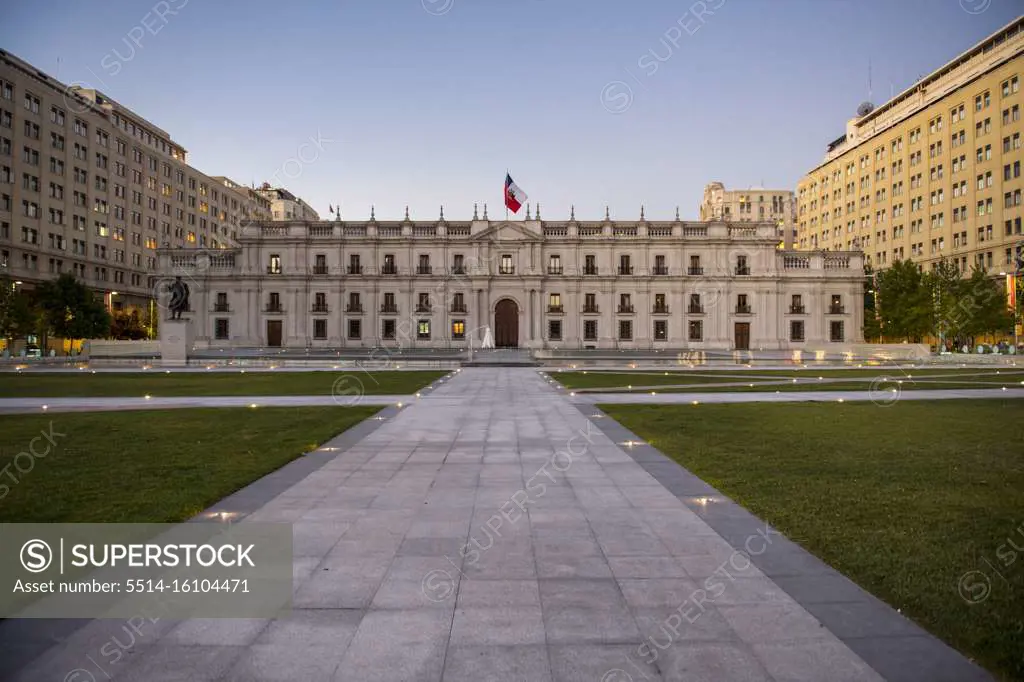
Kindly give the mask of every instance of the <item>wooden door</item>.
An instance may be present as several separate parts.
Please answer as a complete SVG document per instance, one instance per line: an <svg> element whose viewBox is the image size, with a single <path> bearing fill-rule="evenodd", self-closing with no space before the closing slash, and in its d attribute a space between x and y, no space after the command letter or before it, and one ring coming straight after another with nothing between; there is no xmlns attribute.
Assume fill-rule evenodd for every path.
<svg viewBox="0 0 1024 682"><path fill-rule="evenodd" d="M494 338L496 347L514 348L518 347L518 341L519 337L518 326L519 317L517 304L512 299L501 299L495 307L495 325Z"/></svg>
<svg viewBox="0 0 1024 682"><path fill-rule="evenodd" d="M735 338L735 350L749 350L750 338L750 323L744 322L737 322L735 325L734 340Z"/></svg>
<svg viewBox="0 0 1024 682"><path fill-rule="evenodd" d="M281 347L282 343L282 320L268 320L266 324L267 338L267 347Z"/></svg>

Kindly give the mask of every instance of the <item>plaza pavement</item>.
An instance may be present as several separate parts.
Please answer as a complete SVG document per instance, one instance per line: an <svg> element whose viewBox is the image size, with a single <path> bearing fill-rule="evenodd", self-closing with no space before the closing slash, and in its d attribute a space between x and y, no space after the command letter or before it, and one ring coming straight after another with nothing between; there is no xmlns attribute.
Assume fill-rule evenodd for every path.
<svg viewBox="0 0 1024 682"><path fill-rule="evenodd" d="M274 490L255 482L265 499L241 511L241 521L294 523L294 611L283 619L161 621L148 627L122 662L100 668L97 652L125 623L93 620L20 671L15 680L124 681L216 680L466 682L521 680L525 682L727 682L823 682L989 680L988 675L648 446L630 448L620 445L631 434L587 404L576 404L533 369L466 369L409 406L388 409L386 419L357 439L343 435L321 447L339 446L320 465ZM214 508L231 511L232 499L253 501L245 489ZM8 622L0 634L13 647L17 625Z"/></svg>

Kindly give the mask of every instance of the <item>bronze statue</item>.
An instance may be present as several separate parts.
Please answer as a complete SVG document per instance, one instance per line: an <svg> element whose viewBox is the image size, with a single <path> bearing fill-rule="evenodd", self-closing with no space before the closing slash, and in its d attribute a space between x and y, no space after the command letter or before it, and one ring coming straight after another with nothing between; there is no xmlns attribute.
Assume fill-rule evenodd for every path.
<svg viewBox="0 0 1024 682"><path fill-rule="evenodd" d="M170 288L170 296L169 308L171 312L171 319L181 319L182 312L189 312L189 289L187 285L180 276L176 276Z"/></svg>

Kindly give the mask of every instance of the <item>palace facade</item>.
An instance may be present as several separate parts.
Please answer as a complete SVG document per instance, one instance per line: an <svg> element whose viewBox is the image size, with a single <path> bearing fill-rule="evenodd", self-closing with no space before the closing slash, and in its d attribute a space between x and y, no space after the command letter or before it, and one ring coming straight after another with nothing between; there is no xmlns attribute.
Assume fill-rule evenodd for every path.
<svg viewBox="0 0 1024 682"><path fill-rule="evenodd" d="M862 342L864 273L862 252L799 252L780 249L776 222L666 221L604 221L490 220L485 217L456 221L404 221L269 221L254 223L239 231L238 246L225 249L160 249L162 275L166 284L179 277L189 285L195 348L239 347L330 348L478 348L489 326L497 346L557 349L795 349Z"/></svg>

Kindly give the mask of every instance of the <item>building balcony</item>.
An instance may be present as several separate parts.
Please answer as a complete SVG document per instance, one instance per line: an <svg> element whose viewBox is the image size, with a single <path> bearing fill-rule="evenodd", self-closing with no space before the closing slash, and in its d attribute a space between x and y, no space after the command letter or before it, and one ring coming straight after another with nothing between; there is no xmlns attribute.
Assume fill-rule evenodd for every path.
<svg viewBox="0 0 1024 682"><path fill-rule="evenodd" d="M688 308L688 314L704 314L703 306L690 304Z"/></svg>
<svg viewBox="0 0 1024 682"><path fill-rule="evenodd" d="M635 310L633 305L624 305L620 304L617 309L617 312L621 314L634 314Z"/></svg>
<svg viewBox="0 0 1024 682"><path fill-rule="evenodd" d="M466 271L465 267L460 265L453 265L451 269L451 275L465 275Z"/></svg>
<svg viewBox="0 0 1024 682"><path fill-rule="evenodd" d="M396 266L392 265L386 265L381 267L381 275L396 275L398 271Z"/></svg>
<svg viewBox="0 0 1024 682"><path fill-rule="evenodd" d="M652 274L656 276L667 276L669 273L667 267L663 266L655 266L652 270Z"/></svg>
<svg viewBox="0 0 1024 682"><path fill-rule="evenodd" d="M467 314L467 308L465 305L453 304L451 307L450 312L453 313L463 314Z"/></svg>
<svg viewBox="0 0 1024 682"><path fill-rule="evenodd" d="M267 304L264 309L264 312L271 313L283 313L284 311L282 305L278 303L279 304Z"/></svg>
<svg viewBox="0 0 1024 682"><path fill-rule="evenodd" d="M841 305L830 305L829 307L828 314L836 315L840 315L845 313L845 308Z"/></svg>
<svg viewBox="0 0 1024 682"><path fill-rule="evenodd" d="M750 268L746 266L737 266L734 271L736 276L745 276L750 275Z"/></svg>
<svg viewBox="0 0 1024 682"><path fill-rule="evenodd" d="M699 276L704 274L704 269L699 266L690 266L687 271L688 275L695 276Z"/></svg>
<svg viewBox="0 0 1024 682"><path fill-rule="evenodd" d="M806 314L806 308L802 305L797 306L795 305L791 305L789 309L789 314Z"/></svg>
<svg viewBox="0 0 1024 682"><path fill-rule="evenodd" d="M317 275L328 275L328 266L324 265L315 265L312 269L312 274Z"/></svg>
<svg viewBox="0 0 1024 682"><path fill-rule="evenodd" d="M750 305L737 305L735 309L735 314L751 314L752 312Z"/></svg>
<svg viewBox="0 0 1024 682"><path fill-rule="evenodd" d="M220 313L225 313L230 312L230 307L228 303L215 303L213 307L213 312Z"/></svg>
<svg viewBox="0 0 1024 682"><path fill-rule="evenodd" d="M597 267L585 267L583 273L586 276L596 276L600 273Z"/></svg>
<svg viewBox="0 0 1024 682"><path fill-rule="evenodd" d="M564 314L564 307L561 305L549 305L547 308L547 312L550 314Z"/></svg>
<svg viewBox="0 0 1024 682"><path fill-rule="evenodd" d="M653 307L652 312L654 314L669 314L669 310L668 306L657 306L657 305Z"/></svg>
<svg viewBox="0 0 1024 682"><path fill-rule="evenodd" d="M620 266L618 269L618 275L633 275L633 266Z"/></svg>
<svg viewBox="0 0 1024 682"><path fill-rule="evenodd" d="M595 305L596 306L584 306L582 313L585 314L599 314L599 307Z"/></svg>
<svg viewBox="0 0 1024 682"><path fill-rule="evenodd" d="M360 314L364 313L364 307L360 304L353 304L351 303L346 306L345 311L347 313L353 313Z"/></svg>
<svg viewBox="0 0 1024 682"><path fill-rule="evenodd" d="M311 313L329 313L329 307L326 303L320 304L314 303L311 307Z"/></svg>
<svg viewBox="0 0 1024 682"><path fill-rule="evenodd" d="M547 269L547 275L563 275L563 267L559 266L557 267L549 266Z"/></svg>
<svg viewBox="0 0 1024 682"><path fill-rule="evenodd" d="M504 267L499 267L498 274L501 275L511 275L515 274L515 266L502 266Z"/></svg>
<svg viewBox="0 0 1024 682"><path fill-rule="evenodd" d="M419 265L416 269L416 275L428 275L432 274L432 267L428 265Z"/></svg>
<svg viewBox="0 0 1024 682"><path fill-rule="evenodd" d="M283 270L279 267L271 266L267 266L266 271L267 275L281 275Z"/></svg>
<svg viewBox="0 0 1024 682"><path fill-rule="evenodd" d="M415 306L415 313L428 313L432 312L431 306L429 304L419 303Z"/></svg>
<svg viewBox="0 0 1024 682"><path fill-rule="evenodd" d="M363 269L361 265L349 265L347 268L347 275L363 275Z"/></svg>
<svg viewBox="0 0 1024 682"><path fill-rule="evenodd" d="M399 311L397 305L391 305L385 304L380 307L380 312L383 314L397 314Z"/></svg>

